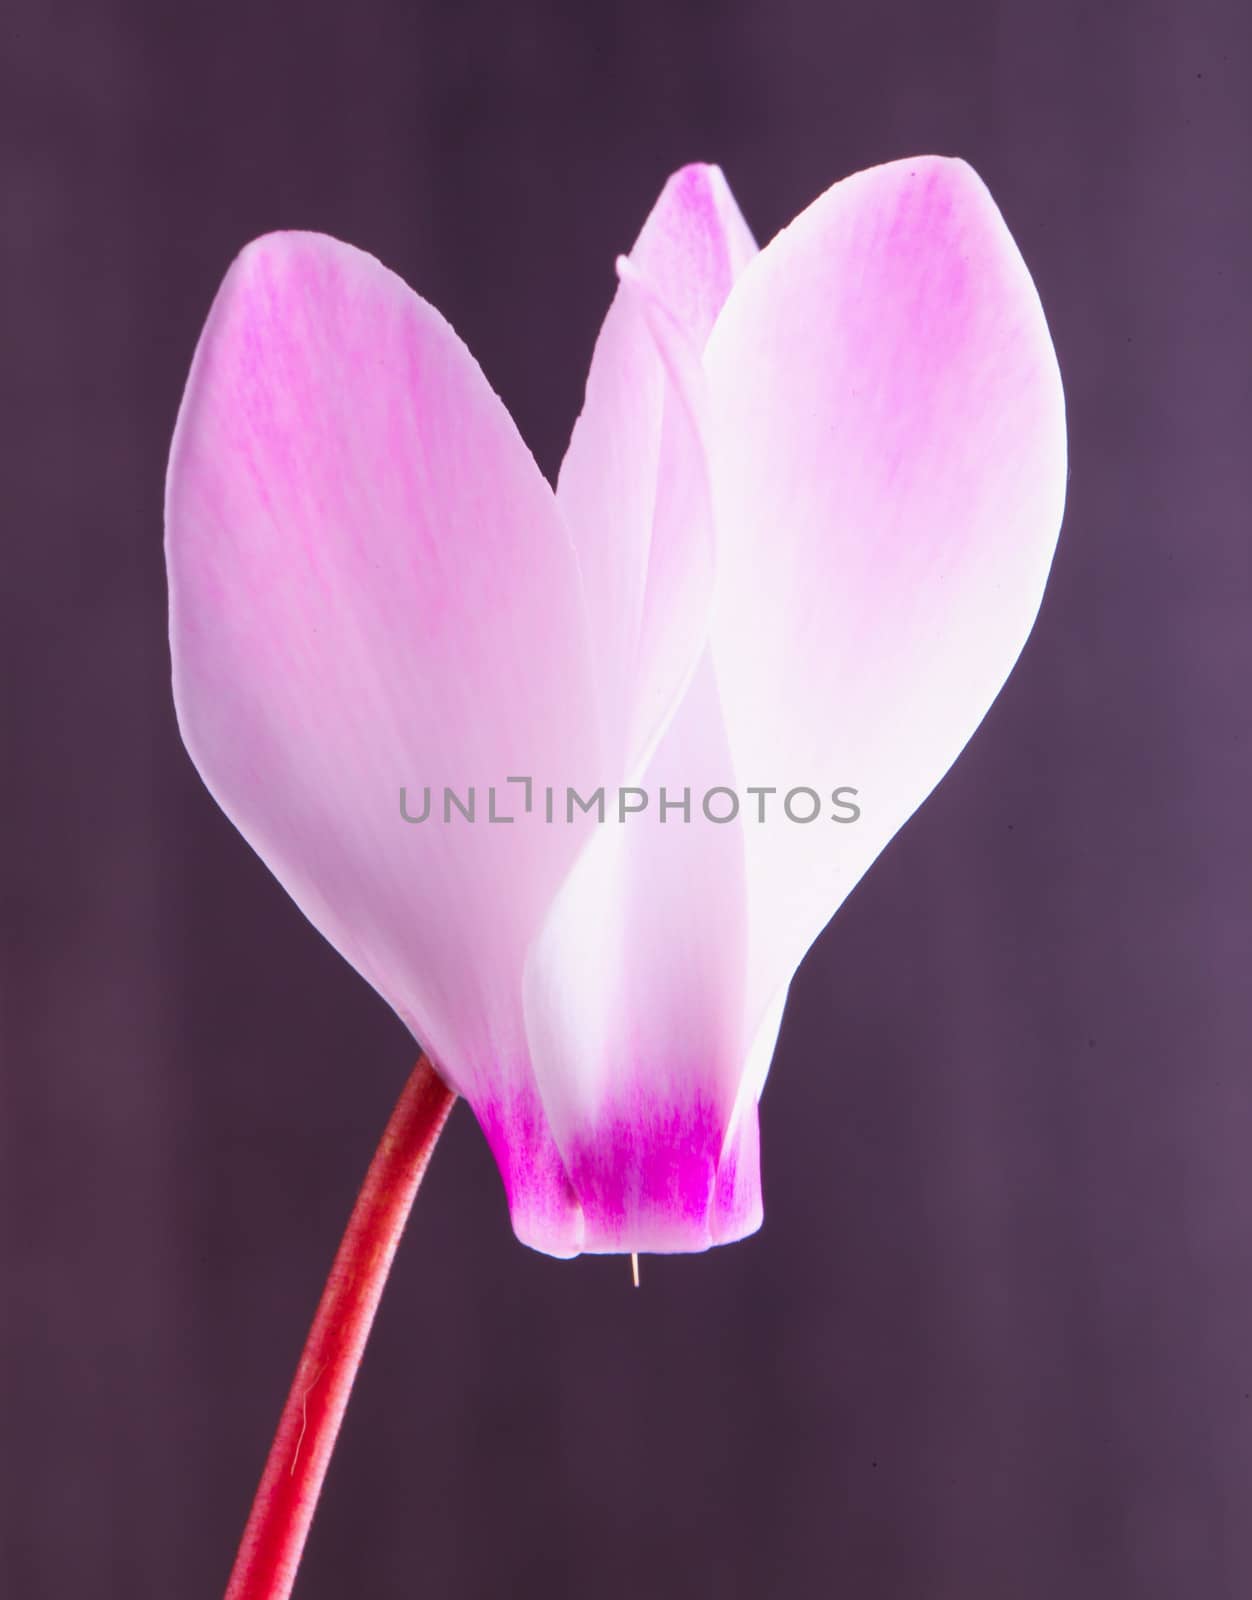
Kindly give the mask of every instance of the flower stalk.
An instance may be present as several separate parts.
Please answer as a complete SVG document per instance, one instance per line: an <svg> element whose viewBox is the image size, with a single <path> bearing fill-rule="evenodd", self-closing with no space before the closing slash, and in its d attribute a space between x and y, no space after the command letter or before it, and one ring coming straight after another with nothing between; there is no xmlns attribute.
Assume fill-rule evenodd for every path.
<svg viewBox="0 0 1252 1600"><path fill-rule="evenodd" d="M455 1097L422 1055L402 1092L365 1178L318 1307L268 1457L226 1591L226 1600L285 1600L290 1595L329 1461L388 1274L415 1196Z"/></svg>

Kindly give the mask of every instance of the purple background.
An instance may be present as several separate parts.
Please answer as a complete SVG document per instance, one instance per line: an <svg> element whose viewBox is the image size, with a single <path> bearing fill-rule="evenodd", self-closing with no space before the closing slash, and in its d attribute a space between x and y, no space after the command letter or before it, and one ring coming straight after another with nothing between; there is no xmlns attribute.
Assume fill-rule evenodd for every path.
<svg viewBox="0 0 1252 1600"><path fill-rule="evenodd" d="M926 150L964 154L989 182L1037 278L1069 391L1073 472L1065 531L1041 619L1014 678L954 772L857 891L799 975L763 1108L767 1224L758 1239L702 1258L646 1259L641 1294L618 1259L555 1264L514 1244L491 1161L468 1111L457 1110L403 1249L330 1478L299 1596L848 1596L938 1600L1219 1600L1252 1594L1252 1187L1249 515L1250 29L1242 0L689 4L16 3L0 25L3 473L0 1197L0 1594L214 1596L220 1592L296 1354L353 1194L413 1053L403 1029L300 917L203 792L177 738L168 693L160 516L165 450L195 338L221 273L248 237L279 227L322 228L376 252L439 306L472 346L549 472L559 461L614 268L669 169L695 158L720 161L761 239L842 174Z"/></svg>

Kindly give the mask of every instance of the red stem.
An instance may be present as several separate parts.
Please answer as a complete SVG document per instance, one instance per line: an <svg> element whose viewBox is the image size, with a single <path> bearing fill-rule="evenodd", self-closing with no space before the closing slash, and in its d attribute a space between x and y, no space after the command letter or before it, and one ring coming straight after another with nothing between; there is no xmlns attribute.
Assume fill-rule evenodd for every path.
<svg viewBox="0 0 1252 1600"><path fill-rule="evenodd" d="M400 1237L431 1154L455 1098L422 1055L403 1090L373 1158L338 1251L314 1319L273 1441L226 1592L226 1600L288 1600L348 1399Z"/></svg>

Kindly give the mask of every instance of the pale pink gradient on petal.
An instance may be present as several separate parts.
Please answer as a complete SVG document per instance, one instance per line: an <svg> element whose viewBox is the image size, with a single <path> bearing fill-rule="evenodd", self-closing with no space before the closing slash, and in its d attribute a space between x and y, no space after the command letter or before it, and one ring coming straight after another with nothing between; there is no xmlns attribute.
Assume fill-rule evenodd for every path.
<svg viewBox="0 0 1252 1600"><path fill-rule="evenodd" d="M702 443L697 431L700 396L680 392L701 384L697 361L719 309L756 247L718 168L693 164L669 179L630 253L631 276L619 289L601 330L592 361L584 404L558 478L557 499L578 551L590 616L608 751L631 773L645 762L703 652L713 577L713 539Z"/></svg>
<svg viewBox="0 0 1252 1600"><path fill-rule="evenodd" d="M1066 484L1064 405L1057 364L1035 288L999 212L978 177L960 161L921 157L861 173L834 186L764 249L737 281L706 347L719 547L713 652L735 766L743 784L855 785L863 817L848 827L827 820L746 829L751 934L748 1030L773 1009L808 946L880 850L938 782L973 733L1009 673L1033 624L1056 543Z"/></svg>
<svg viewBox="0 0 1252 1600"><path fill-rule="evenodd" d="M587 629L576 559L548 486L471 356L440 316L370 256L319 235L285 234L252 244L230 270L203 332L177 426L167 490L167 540L176 703L184 739L212 793L313 922L409 1024L449 1082L479 1107L534 1098L520 1008L523 958L578 845L578 832L522 817L512 825L405 824L400 813L399 788L481 786L539 771L552 783L582 782L600 763ZM524 1159L549 1187L561 1184L560 1163L538 1123ZM569 1201L553 1242L575 1248L576 1208Z"/></svg>
<svg viewBox="0 0 1252 1600"><path fill-rule="evenodd" d="M598 827L559 894L529 960L523 993L534 1070L550 1126L585 1216L584 1250L697 1250L759 1224L759 1192L751 1192L751 1162L743 1162L734 1181L741 1140L735 1139L720 1192L719 1179L746 1058L741 1014L747 949L742 829L738 821L710 821L701 802L711 788L734 785L710 665L706 656L638 787L649 797L645 811ZM730 815L728 800L711 806L713 817Z"/></svg>
<svg viewBox="0 0 1252 1600"><path fill-rule="evenodd" d="M632 263L643 274L697 347L702 349L736 281L757 252L757 245L719 167L695 162L679 170L667 182L629 255Z"/></svg>
<svg viewBox="0 0 1252 1600"><path fill-rule="evenodd" d="M578 547L596 635L608 750L618 752L618 779L641 785L655 805L662 789L695 792L693 819L660 822L657 811L597 830L557 898L528 964L525 993L529 1042L544 1109L582 1207L587 1251L700 1249L760 1225L759 1175L755 1155L755 1110L736 1116L745 1053L742 1025L746 935L742 837L739 823L712 823L701 814L700 798L711 785L734 785L712 670L704 643L713 576L712 508L703 441L707 403L699 354L734 279L756 249L718 170L691 166L670 180L619 274L623 281L596 348L585 406L559 479L558 498Z"/></svg>

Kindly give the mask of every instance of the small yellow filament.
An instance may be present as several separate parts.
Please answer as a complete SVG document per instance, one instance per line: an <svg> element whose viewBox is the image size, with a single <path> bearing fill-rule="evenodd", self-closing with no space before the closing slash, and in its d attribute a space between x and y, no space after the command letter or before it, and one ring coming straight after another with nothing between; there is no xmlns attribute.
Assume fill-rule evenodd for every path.
<svg viewBox="0 0 1252 1600"><path fill-rule="evenodd" d="M631 1259L633 1286L639 1289L640 1283L639 1262L637 1252L631 1252Z"/></svg>

